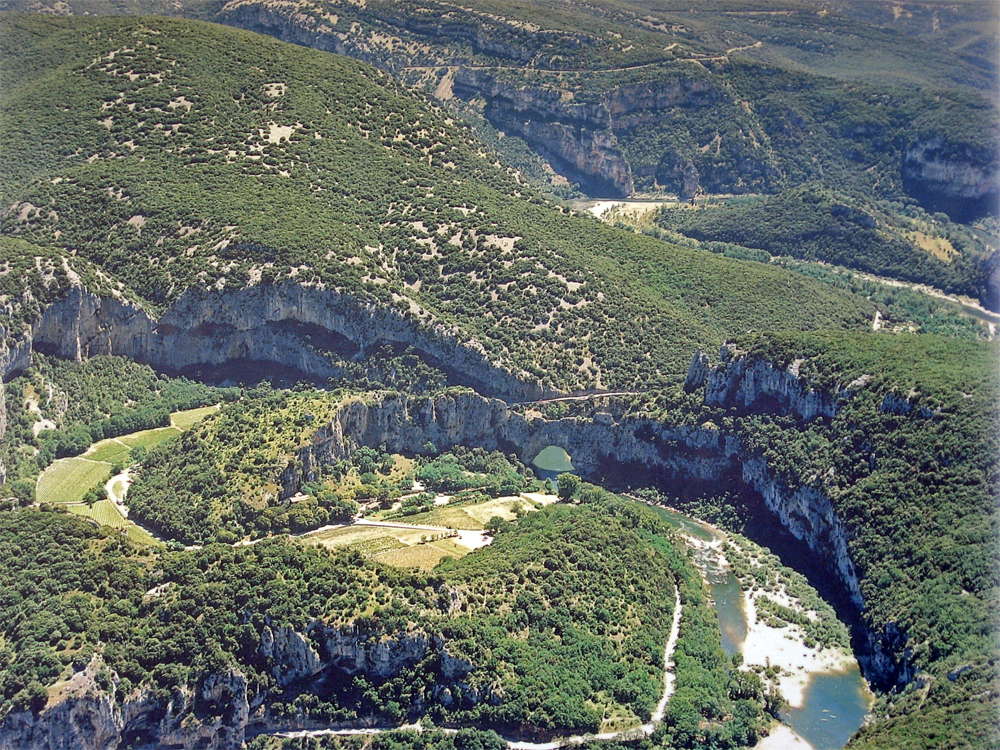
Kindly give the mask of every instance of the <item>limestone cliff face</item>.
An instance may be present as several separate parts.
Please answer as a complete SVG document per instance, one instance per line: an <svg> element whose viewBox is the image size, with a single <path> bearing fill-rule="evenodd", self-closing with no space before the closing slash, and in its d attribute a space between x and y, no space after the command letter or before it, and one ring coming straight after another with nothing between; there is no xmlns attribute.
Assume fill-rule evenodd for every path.
<svg viewBox="0 0 1000 750"><path fill-rule="evenodd" d="M585 185L595 194L614 196L628 196L633 190L632 172L615 135L612 110L606 101L580 102L565 97L556 89L525 85L502 79L485 70L463 68L456 71L452 86L454 94L464 99L482 99L486 101L485 116L499 130L519 136L550 161L557 170L572 179Z"/></svg>
<svg viewBox="0 0 1000 750"><path fill-rule="evenodd" d="M157 319L141 308L116 299L96 296L77 286L44 310L40 318L17 339L5 338L0 345L0 373L5 377L28 366L33 349L77 360L100 354L120 354L171 372L198 365L217 365L236 360L256 360L280 365L320 378L342 374L331 353L350 357L382 342L410 345L450 371L453 376L487 393L515 399L536 397L548 391L514 373L494 365L478 342L466 340L443 325L419 326L388 307L361 302L335 291L286 283L219 292L189 288Z"/></svg>
<svg viewBox="0 0 1000 750"><path fill-rule="evenodd" d="M685 383L685 389L690 392L703 387L705 404L738 409L742 411L762 411L792 414L802 420L809 421L819 416L834 417L839 403L852 395L849 390L831 393L810 388L798 375L799 362L793 362L789 367L782 369L763 359L741 356L727 345L720 349L720 357L725 366L714 370L708 367L707 357L699 351L693 358Z"/></svg>
<svg viewBox="0 0 1000 750"><path fill-rule="evenodd" d="M901 169L904 187L908 193L918 199L928 210L945 212L957 221L969 221L988 214L997 215L1000 201L1000 168L995 155L980 153L968 146L951 144L939 137L931 137L913 142L905 152Z"/></svg>
<svg viewBox="0 0 1000 750"><path fill-rule="evenodd" d="M281 479L283 497L293 495L303 482L314 478L318 466L345 458L360 445L383 446L390 452L409 452L429 441L442 450L458 445L478 446L490 450L513 451L529 462L544 446L557 445L571 453L576 470L585 475L595 475L613 463L643 466L668 475L710 482L734 466L733 459L738 450L738 440L711 428L666 425L653 419L639 419L616 423L605 414L594 419L570 418L551 420L520 414L503 401L483 397L473 392L452 392L432 397L388 396L372 402L357 400L344 405L329 423L318 429L309 445L302 448Z"/></svg>
<svg viewBox="0 0 1000 750"><path fill-rule="evenodd" d="M176 690L166 702L142 690L128 696L114 696L97 685L96 674L103 664L96 656L84 671L75 674L63 697L40 713L25 711L7 716L0 725L0 750L107 750L137 746L173 747L191 750L233 750L242 747L248 735L257 731L309 727L308 720L284 715L278 720L268 712L269 691L256 691L237 669L210 675L194 687ZM334 677L363 674L374 680L387 679L433 655L436 681L423 700L440 700L448 704L453 693L461 694L467 703L495 699L489 688L468 685L467 677L476 669L470 662L448 653L444 640L421 632L392 634L366 633L353 628L334 628L315 621L301 633L289 627L263 627L257 653L281 690L292 686L303 689ZM374 723L374 717L353 722L361 726ZM111 674L112 683L117 686L117 677Z"/></svg>
<svg viewBox="0 0 1000 750"><path fill-rule="evenodd" d="M176 690L165 703L144 692L114 698L97 685L95 677L102 664L96 656L84 671L75 674L61 699L38 714L28 711L11 714L0 725L0 750L101 750L148 745L152 746L210 750L227 750L242 747L251 705L246 678L238 672L230 671L209 676L194 689Z"/></svg>
<svg viewBox="0 0 1000 750"><path fill-rule="evenodd" d="M589 194L620 198L632 194L636 176L687 198L700 188L709 192L741 192L774 188L780 172L760 144L762 134L744 137L736 148L740 157L719 161L710 144L657 143L655 155L644 157L643 164L634 163L621 143L629 134L650 132L671 116L698 116L698 111L733 95L724 87L701 73L675 74L650 81L609 86L595 84L595 97L583 102L558 88L533 84L528 76L503 74L503 68L539 65L539 48L552 41L561 48L586 46L595 40L585 34L547 30L527 32L514 23L501 29L488 27L483 17L458 14L424 16L387 7L371 13L361 11L366 23L332 23L322 17L255 0L232 0L223 6L216 20L325 51L348 55L400 76L407 83L425 87L433 77L429 70L453 70L448 96L485 102L484 115L496 129L521 137L559 173L580 184ZM481 67L478 54L504 62L497 68Z"/></svg>
<svg viewBox="0 0 1000 750"><path fill-rule="evenodd" d="M734 146L742 156L728 160L721 167L711 144L698 150L667 139L657 143L657 155L638 164L628 156L622 142L636 134L655 133L665 119L697 116L700 110L717 105L727 96L708 76L694 74L686 76L676 74L643 83L627 83L605 89L584 102L562 89L527 84L477 68L459 68L453 76L452 93L464 99L480 99L486 101L485 116L500 130L520 136L564 174L578 182L594 195L627 196L633 191L635 178L642 177L684 197L691 197L699 188L712 192L739 192L773 185L779 173L770 156L751 139Z"/></svg>

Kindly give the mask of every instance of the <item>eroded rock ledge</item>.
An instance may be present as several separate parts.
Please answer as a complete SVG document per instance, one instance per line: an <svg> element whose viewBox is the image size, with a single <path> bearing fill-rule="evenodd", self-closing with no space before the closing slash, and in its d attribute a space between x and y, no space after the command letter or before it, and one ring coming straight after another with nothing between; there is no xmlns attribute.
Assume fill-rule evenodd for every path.
<svg viewBox="0 0 1000 750"><path fill-rule="evenodd" d="M470 704L495 699L490 691L465 681L475 667L466 660L450 655L443 640L418 631L391 635L362 632L352 628L332 628L316 621L300 633L288 627L264 627L257 654L278 686L272 690L250 683L245 675L234 669L208 676L194 687L174 690L166 703L145 689L115 698L98 685L98 674L104 666L100 656L95 656L84 670L78 672L62 690L63 698L38 714L24 711L8 715L0 726L0 748L7 750L97 749L141 746L212 750L234 750L241 747L248 735L293 726L311 726L288 716L276 717L268 711L268 700L275 691L305 689L341 675L363 674L375 678L390 678L434 653L437 658L436 684L432 696L448 705L454 693ZM373 721L366 718L344 725L369 726ZM117 687L117 676L111 675L112 684Z"/></svg>
<svg viewBox="0 0 1000 750"><path fill-rule="evenodd" d="M491 362L482 346L476 340L466 340L444 325L419 326L391 308L362 302L333 290L287 283L219 292L191 288L185 292L157 319L140 307L118 299L97 296L78 286L70 288L65 296L47 307L39 318L16 340L0 329L0 374L5 378L28 367L33 349L77 360L101 354L119 354L173 373L196 365L219 365L236 360L255 360L284 366L313 377L326 378L343 374L330 353L349 358L385 342L412 346L462 382L491 395L512 399L529 399L554 394L524 374L507 371Z"/></svg>

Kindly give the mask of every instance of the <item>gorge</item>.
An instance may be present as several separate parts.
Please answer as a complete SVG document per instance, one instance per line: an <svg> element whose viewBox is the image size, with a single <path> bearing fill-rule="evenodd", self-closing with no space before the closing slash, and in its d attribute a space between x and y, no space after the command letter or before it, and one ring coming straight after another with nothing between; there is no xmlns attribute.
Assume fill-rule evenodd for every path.
<svg viewBox="0 0 1000 750"><path fill-rule="evenodd" d="M587 478L615 477L637 466L654 484L714 486L736 482L758 496L790 534L804 543L838 581L859 614L865 605L849 549L850 534L821 488L789 485L769 468L765 459L742 446L739 434L710 425L672 425L656 419L627 415L615 416L599 408L592 416L548 419L494 397L462 391L435 396L387 396L355 400L340 408L332 422L321 426L281 476L281 497L292 497L320 466L347 457L359 446L379 446L396 453L430 441L442 450L459 444L515 453L528 463L546 446L557 446L571 454L576 472ZM453 340L416 336L384 313L373 322L371 310L353 310L335 295L290 287L258 288L230 295L190 295L155 322L139 309L76 289L45 310L27 338L4 353L6 375L26 366L33 347L73 358L113 352L172 369L196 363L220 364L233 357L269 361L312 375L329 375L322 350L303 347L291 337L262 335L266 328L246 327L245 320L298 320L342 337L358 347L372 343L374 330L378 339L403 338L439 355L464 377L484 385L486 392L517 399L548 394L495 369ZM740 412L764 410L802 420L828 419L865 384L862 380L836 392L821 392L799 377L795 367L782 368L724 347L717 367L701 351L694 354L684 387L700 394L707 405ZM859 657L869 681L882 688L906 685L918 671L906 649L906 636L891 622L877 630L862 630Z"/></svg>

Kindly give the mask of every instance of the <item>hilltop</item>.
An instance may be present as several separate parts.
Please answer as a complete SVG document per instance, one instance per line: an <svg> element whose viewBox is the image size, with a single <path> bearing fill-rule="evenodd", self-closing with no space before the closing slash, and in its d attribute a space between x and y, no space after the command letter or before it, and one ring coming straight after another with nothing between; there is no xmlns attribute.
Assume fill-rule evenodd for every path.
<svg viewBox="0 0 1000 750"><path fill-rule="evenodd" d="M658 3L479 0L460 4L436 0L356 3L350 0L254 0L116 3L93 0L53 3L20 0L1 7L61 13L155 13L186 15L264 32L285 40L362 59L446 104L471 123L511 162L559 191L573 183L592 196L619 196L648 191L679 194L772 192L818 178L831 186L847 185L893 199L905 197L965 222L996 211L997 115L990 92L996 84L996 8L988 2L826 3L790 0L762 5L746 2Z"/></svg>

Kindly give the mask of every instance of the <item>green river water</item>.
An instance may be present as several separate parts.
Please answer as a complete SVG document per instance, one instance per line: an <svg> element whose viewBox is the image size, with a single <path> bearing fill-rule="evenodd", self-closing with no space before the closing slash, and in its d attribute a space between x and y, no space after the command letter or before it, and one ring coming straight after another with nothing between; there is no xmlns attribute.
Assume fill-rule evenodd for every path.
<svg viewBox="0 0 1000 750"><path fill-rule="evenodd" d="M870 705L869 692L857 666L841 672L817 674L808 684L801 707L785 710L781 720L817 750L841 750L863 722ZM747 622L742 593L738 580L730 570L722 571L708 562L707 576L718 615L723 648L728 655L739 652L747 633ZM692 518L673 510L655 508L666 520L687 535L706 542L717 538L716 532Z"/></svg>

